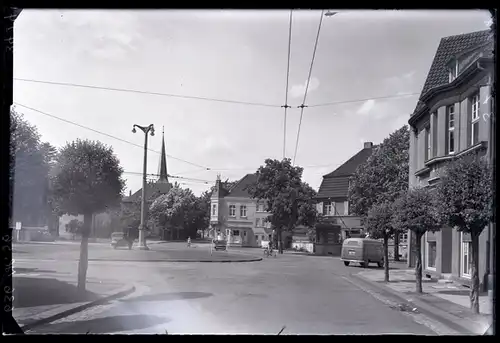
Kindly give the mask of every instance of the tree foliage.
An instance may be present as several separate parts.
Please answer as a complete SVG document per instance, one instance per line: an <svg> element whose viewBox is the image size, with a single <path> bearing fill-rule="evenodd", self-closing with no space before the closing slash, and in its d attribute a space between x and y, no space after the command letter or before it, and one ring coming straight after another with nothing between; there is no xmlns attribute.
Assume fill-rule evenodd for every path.
<svg viewBox="0 0 500 343"><path fill-rule="evenodd" d="M444 224L471 235L472 247L471 276L472 284L470 296L471 306L474 312L479 313L479 275L478 271L479 261L479 236L492 219L493 213L492 209L493 191L492 171L486 159L473 154L469 154L453 161L447 165L436 190L437 207L440 219Z"/></svg>
<svg viewBox="0 0 500 343"><path fill-rule="evenodd" d="M88 263L88 240L93 214L103 211L110 207L118 206L122 198L122 194L125 184L122 178L122 169L117 158L114 154L112 148L108 147L97 141L83 140L77 140L68 144L62 148L57 158L57 171L52 183L53 193L59 209L65 213L73 215L83 214L84 220L80 253L78 280L78 288L81 292L85 291L86 276Z"/></svg>
<svg viewBox="0 0 500 343"><path fill-rule="evenodd" d="M193 228L198 224L198 217L200 209L198 208L197 199L190 189L183 189L176 183L167 194L159 196L152 204L150 208L150 216L158 225L164 228L184 229L188 235L192 235ZM194 234L196 234L196 229L194 229Z"/></svg>
<svg viewBox="0 0 500 343"><path fill-rule="evenodd" d="M416 270L416 289L418 293L422 293L422 268L421 241L424 234L428 231L434 232L439 230L441 226L438 213L436 209L436 202L434 189L426 188L413 188L399 198L395 203L395 207L393 219L393 225L405 231L409 230L413 232L415 236Z"/></svg>
<svg viewBox="0 0 500 343"><path fill-rule="evenodd" d="M10 151L9 170L10 202L14 218L14 221L20 221L27 225L45 225L47 222L47 217L50 213L49 174L53 166L57 150L48 143L42 143L37 128L25 120L22 115L11 109L10 114Z"/></svg>
<svg viewBox="0 0 500 343"><path fill-rule="evenodd" d="M290 158L281 160L265 159L265 165L260 167L256 172L257 178L255 183L247 187L249 194L254 198L260 200L266 200L267 211L271 214L268 218L274 228L277 228L279 247L280 254L282 253L281 230L292 230L298 225L314 226L316 220L317 212L312 200L316 193L309 185L301 181L303 168L292 166Z"/></svg>
<svg viewBox="0 0 500 343"><path fill-rule="evenodd" d="M374 204L378 204L386 202L393 202L403 193L408 189L409 147L409 131L406 125L391 134L375 149L367 161L358 167L353 175L350 179L348 193L350 210L354 214L362 217L366 217L370 209Z"/></svg>

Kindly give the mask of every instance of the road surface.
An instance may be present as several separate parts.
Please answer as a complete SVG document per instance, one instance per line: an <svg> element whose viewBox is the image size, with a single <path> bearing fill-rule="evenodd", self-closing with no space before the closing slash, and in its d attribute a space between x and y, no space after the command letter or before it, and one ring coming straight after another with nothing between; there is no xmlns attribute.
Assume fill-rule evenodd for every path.
<svg viewBox="0 0 500 343"><path fill-rule="evenodd" d="M125 298L97 306L52 323L32 329L34 333L117 333L222 334L227 333L276 334L283 329L282 334L436 334L427 326L416 322L413 317L389 306L375 297L363 287L357 285L351 273L358 271L359 267L345 267L338 258L292 255L281 255L276 258L267 258L259 262L233 263L200 263L146 262L93 261L89 262L88 277L94 279L103 278L136 285L136 292ZM78 251L78 245L23 245L14 254L16 268L50 270L76 279L77 261L68 258ZM94 244L90 248L89 256L101 249L111 249L105 245ZM168 244L154 249L168 249ZM257 254L256 250L249 250L250 254ZM200 245L197 249L208 249Z"/></svg>

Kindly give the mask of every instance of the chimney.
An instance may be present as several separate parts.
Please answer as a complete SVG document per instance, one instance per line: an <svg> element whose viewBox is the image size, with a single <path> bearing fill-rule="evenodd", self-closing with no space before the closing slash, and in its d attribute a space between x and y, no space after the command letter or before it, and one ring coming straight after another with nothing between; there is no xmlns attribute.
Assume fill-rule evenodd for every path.
<svg viewBox="0 0 500 343"><path fill-rule="evenodd" d="M129 191L129 196L133 195L132 194L132 191L130 189Z"/></svg>
<svg viewBox="0 0 500 343"><path fill-rule="evenodd" d="M364 149L371 149L373 147L373 143L371 142L364 142Z"/></svg>

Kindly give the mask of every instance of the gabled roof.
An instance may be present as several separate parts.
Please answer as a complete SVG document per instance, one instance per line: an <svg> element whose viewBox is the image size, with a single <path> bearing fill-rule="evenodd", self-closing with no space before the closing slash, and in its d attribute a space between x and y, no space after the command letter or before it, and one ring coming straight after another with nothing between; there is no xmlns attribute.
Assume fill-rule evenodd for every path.
<svg viewBox="0 0 500 343"><path fill-rule="evenodd" d="M370 148L365 148L361 150L355 155L348 160L343 164L332 172L323 176L323 178L328 178L345 176L349 176L353 174L358 166L366 161L372 153L373 149L378 146L373 146Z"/></svg>
<svg viewBox="0 0 500 343"><path fill-rule="evenodd" d="M424 85L418 102L413 114L415 114L421 110L425 105L420 99L433 88L444 85L449 83L449 74L447 64L452 57L465 50L469 50L475 47L483 44L492 39L491 34L491 30L484 30L475 32L451 36L442 38L438 47ZM485 57L493 56L492 51L487 53Z"/></svg>
<svg viewBox="0 0 500 343"><path fill-rule="evenodd" d="M347 198L348 193L349 181L349 176L344 176L342 177L330 177L328 178L324 177L319 189L318 193L315 198Z"/></svg>
<svg viewBox="0 0 500 343"><path fill-rule="evenodd" d="M163 182L157 181L159 182L152 183L148 183L146 187L146 199L148 199L152 197L152 196L166 194L173 187L167 182ZM126 202L131 202L140 201L142 194L142 188L141 188L130 196L124 198L123 201Z"/></svg>
<svg viewBox="0 0 500 343"><path fill-rule="evenodd" d="M231 188L228 195L225 196L230 197L251 197L249 193L248 192L247 187L257 181L257 175L255 174L247 174Z"/></svg>

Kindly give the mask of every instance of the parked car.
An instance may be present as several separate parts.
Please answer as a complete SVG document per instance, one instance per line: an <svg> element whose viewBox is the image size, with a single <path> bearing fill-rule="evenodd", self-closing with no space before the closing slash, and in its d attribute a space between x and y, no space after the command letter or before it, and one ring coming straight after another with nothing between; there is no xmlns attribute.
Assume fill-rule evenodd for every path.
<svg viewBox="0 0 500 343"><path fill-rule="evenodd" d="M366 267L370 263L377 263L378 267L382 267L384 263L383 243L377 240L365 238L349 238L344 240L342 247L341 259L347 267L351 263L359 263L362 267Z"/></svg>
<svg viewBox="0 0 500 343"><path fill-rule="evenodd" d="M122 246L124 247L128 247L130 251L131 248L132 250L133 240L128 237L125 233L121 232L116 232L111 234L111 246L115 249Z"/></svg>
<svg viewBox="0 0 500 343"><path fill-rule="evenodd" d="M226 250L227 248L227 241L223 240L213 240L214 248L216 251L221 250Z"/></svg>

